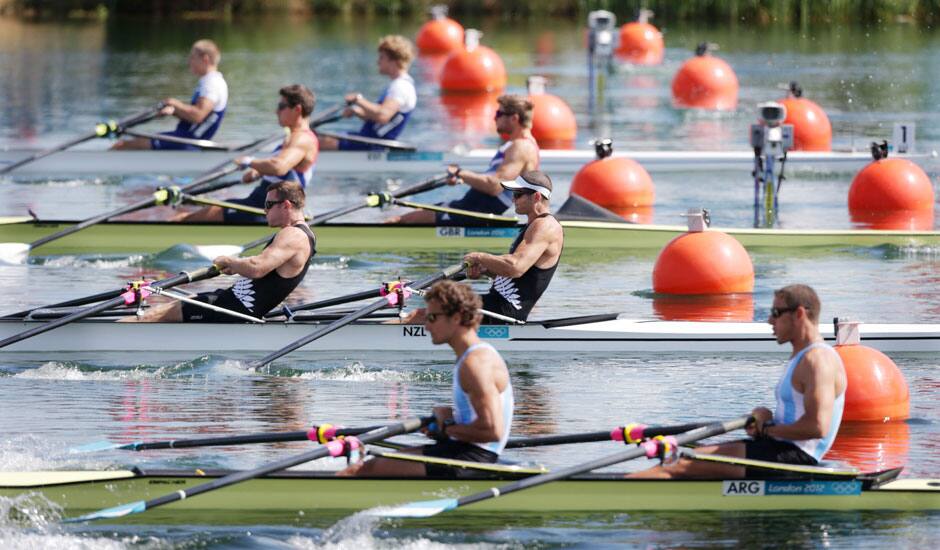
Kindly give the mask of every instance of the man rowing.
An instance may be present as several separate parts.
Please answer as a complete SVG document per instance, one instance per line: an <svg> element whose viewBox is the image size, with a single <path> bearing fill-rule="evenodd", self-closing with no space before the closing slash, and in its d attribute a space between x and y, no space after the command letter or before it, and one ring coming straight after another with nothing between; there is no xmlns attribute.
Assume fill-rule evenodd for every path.
<svg viewBox="0 0 940 550"><path fill-rule="evenodd" d="M317 137L310 128L309 118L315 107L315 96L306 86L295 84L280 88L276 114L279 125L289 130L289 134L271 157L257 159L246 156L235 159L236 163L247 168L242 177L244 184L260 180L248 197L227 201L237 204L257 208L264 207L268 187L274 183L284 181L295 181L304 189L312 178L319 149L319 143ZM174 217L174 221L203 222L250 223L263 222L266 217L232 208L223 208L219 206L209 206L190 213L181 213Z"/></svg>
<svg viewBox="0 0 940 550"><path fill-rule="evenodd" d="M160 114L164 116L175 116L179 121L175 130L160 134L174 137L198 140L210 140L216 133L224 117L227 106L228 94L227 83L218 68L221 58L220 50L212 40L204 39L195 42L190 50L189 65L191 72L200 78L189 104L174 98L166 98ZM192 145L171 141L138 137L115 142L112 149L129 150L153 149L158 150L198 150Z"/></svg>
<svg viewBox="0 0 940 550"><path fill-rule="evenodd" d="M778 344L792 344L792 353L783 375L775 389L777 405L774 413L762 406L753 410L754 421L747 429L751 439L698 448L698 454L713 454L791 464L816 465L832 446L842 418L847 380L841 359L832 347L826 344L819 332L820 299L811 287L797 283L775 291L773 305L768 319ZM681 457L676 463L631 474L627 477L654 478L723 478L770 477L776 475L774 470L689 460Z"/></svg>
<svg viewBox="0 0 940 550"><path fill-rule="evenodd" d="M365 99L361 93L355 92L345 95L347 106L343 113L344 117L356 116L364 121L360 130L352 136L389 140L395 140L401 134L417 104L417 97L414 81L407 72L414 57L414 47L407 38L397 35L384 36L378 43L377 71L391 80L375 102ZM328 136L321 136L321 147L325 150L361 150L384 149L379 145L370 144L348 139L339 139Z"/></svg>
<svg viewBox="0 0 940 550"><path fill-rule="evenodd" d="M463 169L456 165L449 165L448 170L450 186L463 183L470 187L462 198L444 204L446 207L500 215L512 205L512 194L502 186L502 182L515 180L522 172L536 170L539 166L539 148L531 132L533 111L533 103L520 95L503 95L497 98L498 107L495 116L497 134L509 137L497 150L483 174ZM480 222L470 217L424 210L419 210L391 218L386 223L452 225L474 225Z"/></svg>
<svg viewBox="0 0 940 550"><path fill-rule="evenodd" d="M298 182L282 181L268 186L264 205L268 225L281 228L271 242L259 255L243 258L224 256L216 257L213 262L224 274L241 276L233 285L225 289L198 294L195 299L208 304L260 319L286 298L302 281L316 252L316 237L305 222L303 209L305 202L304 191ZM244 322L237 317L189 303L173 302L152 307L139 318L126 318L125 321L162 322Z"/></svg>
<svg viewBox="0 0 940 550"><path fill-rule="evenodd" d="M495 255L483 252L472 252L465 255L464 260L468 266L468 277L477 278L484 274L495 276L489 292L483 297L483 309L522 321L526 320L533 307L547 288L556 270L563 250L564 238L562 225L550 214L549 202L553 185L547 174L539 171L527 171L512 181L501 182L502 187L510 191L516 214L527 216L527 224L523 226L507 254ZM487 324L500 324L500 319L489 319Z"/></svg>
<svg viewBox="0 0 940 550"><path fill-rule="evenodd" d="M426 294L427 311L425 326L435 344L448 344L458 358L453 368L453 406L434 407L435 425L433 431L425 432L438 439L434 444L406 449L402 451L426 456L495 464L509 437L512 422L514 403L513 390L508 370L499 353L489 344L481 341L477 335L481 317L479 311L482 301L468 286L451 281L442 281L435 284ZM459 477L464 470L435 464L375 458L351 466L338 475L377 476L410 476Z"/></svg>

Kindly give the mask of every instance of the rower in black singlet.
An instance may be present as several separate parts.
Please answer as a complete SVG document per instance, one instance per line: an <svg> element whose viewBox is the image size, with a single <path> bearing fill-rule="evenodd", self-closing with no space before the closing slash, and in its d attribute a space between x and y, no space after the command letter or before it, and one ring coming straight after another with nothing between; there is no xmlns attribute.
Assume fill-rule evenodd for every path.
<svg viewBox="0 0 940 550"><path fill-rule="evenodd" d="M558 266L558 260L554 265L548 268L540 268L533 264L522 276L515 279L503 276L496 276L488 293L483 296L483 309L489 311L520 320L526 320L533 307L547 288ZM509 249L509 254L513 254L522 241L532 222L531 219L521 230ZM486 318L486 324L504 324L504 322L493 318ZM534 219L552 215L546 212L538 216Z"/></svg>
<svg viewBox="0 0 940 550"><path fill-rule="evenodd" d="M301 229L308 237L310 244L310 253L301 272L294 277L286 278L282 276L274 269L261 278L255 279L240 277L232 287L198 294L195 299L213 305L255 317L261 318L284 300L302 281L316 252L316 236L306 223L297 223L292 226ZM236 317L186 303L182 303L182 318L187 322L236 323L245 322Z"/></svg>

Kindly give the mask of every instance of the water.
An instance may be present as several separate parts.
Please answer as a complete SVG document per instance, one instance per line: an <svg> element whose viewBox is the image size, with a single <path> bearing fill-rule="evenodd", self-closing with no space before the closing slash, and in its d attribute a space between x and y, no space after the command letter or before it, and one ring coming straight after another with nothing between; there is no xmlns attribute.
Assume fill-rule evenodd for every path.
<svg viewBox="0 0 940 550"><path fill-rule="evenodd" d="M251 467L309 448L302 444L247 446L226 449L68 455L67 447L104 438L121 441L292 430L326 421L356 426L422 413L447 398L451 381L447 351L420 357L383 353L324 354L312 360L286 357L262 372L246 372L247 358L218 353L184 360L159 356L0 354L0 470L148 467ZM611 135L621 147L652 149L744 149L755 103L781 96L777 83L795 79L830 113L837 147L864 147L870 138L889 137L893 121L917 121L919 149L938 148L934 107L940 98L932 75L940 57L936 35L900 25L868 30L820 29L794 35L785 29L666 27L667 59L660 68L622 70L611 77L604 117L589 117L581 29L567 21L504 22L483 20L484 41L501 53L510 73L510 90L521 91L527 74L545 74L578 115L580 147L593 135ZM389 31L413 34L419 24L405 21L337 21L179 22L159 26L138 22L23 24L0 21L0 146L26 143L38 147L54 145L104 117L123 116L168 95L188 96L193 80L185 68L185 52L195 37L212 36L220 42L233 100L218 140L241 143L273 129L276 88L295 80L312 86L325 107L353 88L373 95L383 82L374 72L374 43ZM342 525L331 530L311 517L306 525L182 526L61 526L39 511L26 523L9 519L10 501L0 498L0 546L14 548L294 548L323 547L434 548L762 546L778 540L802 547L924 547L939 534L936 514L632 514L546 518L534 525L506 519L498 525L470 525L445 519L431 528L412 523ZM632 421L667 423L736 416L770 400L782 356L594 354L588 352L547 357L509 354L518 407L514 434L522 436L604 429ZM940 322L937 250L883 248L751 253L756 277L755 294L735 315L765 320L774 288L797 281L813 284L824 298L823 319L838 315L874 322ZM540 318L622 310L640 318L657 318L667 307L650 293L655 252L623 251L600 254L569 254L533 315ZM11 311L102 291L143 275L159 275L202 265L176 249L157 256L36 258L27 266L0 266L0 311ZM940 476L937 358L923 353L895 355L911 389L912 420L895 431L844 438L835 453L868 470L907 463L906 477ZM123 178L0 179L0 215L20 215L29 207L42 217L85 217L140 198L153 189L153 176ZM672 224L687 207L708 206L717 225L748 227L753 189L748 173L654 174L658 198L652 221ZM457 255L392 252L351 257L320 256L293 300L308 301L360 290L400 275L419 275L457 260ZM738 111L717 115L677 111L670 106L668 83L694 43L704 37L722 44L721 54L736 70L742 86ZM845 199L851 176L798 173L784 184L780 225L792 228L849 227ZM416 143L495 145L486 119L464 127L450 118L422 59L414 69L421 107L407 133ZM313 212L336 208L384 181L367 175L347 180L327 176L316 179ZM512 458L565 466L613 451L608 443L513 452ZM557 177L556 206L566 196L570 180ZM384 214L364 210L350 219L375 221ZM324 460L303 467L331 470L340 464ZM647 465L636 461L620 467L631 471ZM216 286L216 281L193 285L197 290ZM447 198L445 189L430 199Z"/></svg>

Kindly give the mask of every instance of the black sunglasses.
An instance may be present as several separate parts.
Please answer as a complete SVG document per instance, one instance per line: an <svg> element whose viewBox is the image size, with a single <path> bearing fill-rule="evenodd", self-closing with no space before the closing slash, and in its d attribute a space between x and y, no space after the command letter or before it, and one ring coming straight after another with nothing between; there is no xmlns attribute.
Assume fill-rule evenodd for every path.
<svg viewBox="0 0 940 550"><path fill-rule="evenodd" d="M535 193L535 191L534 190L524 189L516 189L512 191L512 194L514 198L531 195Z"/></svg>
<svg viewBox="0 0 940 550"><path fill-rule="evenodd" d="M770 316L773 318L778 318L784 314L787 313L796 311L799 306L791 308L782 308L772 307L770 311Z"/></svg>
<svg viewBox="0 0 940 550"><path fill-rule="evenodd" d="M497 110L495 113L494 119L497 119L502 116L511 116L512 113L506 112L501 110Z"/></svg>
<svg viewBox="0 0 940 550"><path fill-rule="evenodd" d="M426 314L426 318L428 322L432 323L436 321L439 316L446 315L442 312L429 312L427 313Z"/></svg>
<svg viewBox="0 0 940 550"><path fill-rule="evenodd" d="M265 210L269 210L273 208L273 207L277 205L285 202L289 202L289 200L287 199L283 199L281 200L277 200L273 201L269 200L265 200L264 204L264 208Z"/></svg>

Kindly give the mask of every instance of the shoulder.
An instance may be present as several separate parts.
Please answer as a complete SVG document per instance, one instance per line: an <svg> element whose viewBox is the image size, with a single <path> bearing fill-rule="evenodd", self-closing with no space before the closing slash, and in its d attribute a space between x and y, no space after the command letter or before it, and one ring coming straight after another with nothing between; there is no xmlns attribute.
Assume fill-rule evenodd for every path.
<svg viewBox="0 0 940 550"><path fill-rule="evenodd" d="M308 240L308 235L301 229L294 226L288 226L280 229L275 238L274 244L277 245L291 247L297 246L306 243Z"/></svg>
<svg viewBox="0 0 940 550"><path fill-rule="evenodd" d="M804 355L799 366L803 368L808 372L813 372L834 373L843 368L841 358L835 350L835 349L829 346L818 346L807 351Z"/></svg>
<svg viewBox="0 0 940 550"><path fill-rule="evenodd" d="M526 137L520 137L510 141L510 145L507 154L511 153L515 155L521 155L533 157L538 157L538 149L535 141Z"/></svg>
<svg viewBox="0 0 940 550"><path fill-rule="evenodd" d="M481 346L471 351L464 360L463 365L467 369L460 369L470 375L478 375L490 373L494 367L500 367L505 368L505 363L497 350L491 346Z"/></svg>
<svg viewBox="0 0 940 550"><path fill-rule="evenodd" d="M200 86L211 87L227 87L227 84L222 74L216 70L212 72L208 73L200 78L199 83Z"/></svg>
<svg viewBox="0 0 940 550"><path fill-rule="evenodd" d="M532 235L561 236L563 233L563 229L561 225L554 216L542 216L531 221L527 230L527 236Z"/></svg>

